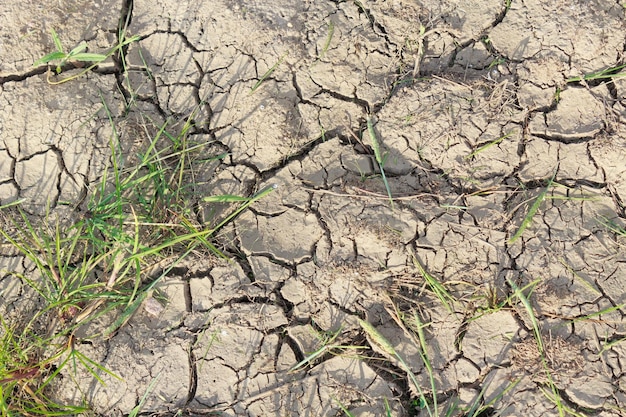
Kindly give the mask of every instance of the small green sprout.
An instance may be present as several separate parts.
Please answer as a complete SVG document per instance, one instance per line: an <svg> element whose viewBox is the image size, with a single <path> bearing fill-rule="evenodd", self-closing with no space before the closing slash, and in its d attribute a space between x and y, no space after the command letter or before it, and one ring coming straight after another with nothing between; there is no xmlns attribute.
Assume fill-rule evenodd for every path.
<svg viewBox="0 0 626 417"><path fill-rule="evenodd" d="M51 28L51 34L57 50L48 54L36 61L32 65L37 66L43 64L47 64L54 61L59 61L55 70L58 75L62 72L62 67L68 62L100 62L106 59L106 55L84 52L87 48L87 44L83 41L68 53L65 52L62 45L59 37L55 30Z"/></svg>

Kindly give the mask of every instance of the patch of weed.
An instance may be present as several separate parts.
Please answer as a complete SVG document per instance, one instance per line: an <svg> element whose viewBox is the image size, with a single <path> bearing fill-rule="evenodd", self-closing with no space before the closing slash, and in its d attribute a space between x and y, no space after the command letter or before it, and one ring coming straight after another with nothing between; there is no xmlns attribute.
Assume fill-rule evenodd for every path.
<svg viewBox="0 0 626 417"><path fill-rule="evenodd" d="M110 166L103 174L80 215L61 220L52 215L35 222L15 203L8 207L0 207L0 215L4 215L10 228L0 228L1 243L9 244L35 267L32 273L9 271L2 272L17 279L39 296L41 303L31 317L22 317L19 330L16 323L9 323L0 315L2 345L0 349L0 409L3 415L27 415L78 414L84 406L68 407L58 405L45 396L45 389L52 386L55 379L66 368L71 375L79 365L96 380L103 383L102 375L117 376L81 352L78 344L74 344L79 327L83 338L99 340L112 336L128 321L168 272L191 253L203 250L216 256L226 257L212 242L218 231L254 203L274 190L275 186L267 187L249 197L229 195L205 196L204 203L232 203L236 206L212 226L195 221L190 202L197 200L192 176L197 152L204 146L190 141L191 116L178 134L170 134L168 122L161 125L153 136L148 136L142 149L130 158L123 154L116 122L103 99L103 107L111 128L110 147ZM96 317L101 319L98 327L89 326ZM47 329L44 336L34 329Z"/></svg>

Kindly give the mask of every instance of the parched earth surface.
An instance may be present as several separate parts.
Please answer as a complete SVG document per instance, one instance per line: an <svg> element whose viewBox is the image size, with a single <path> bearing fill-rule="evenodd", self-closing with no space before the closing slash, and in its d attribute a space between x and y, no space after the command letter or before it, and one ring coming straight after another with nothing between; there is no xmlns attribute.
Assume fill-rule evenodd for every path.
<svg viewBox="0 0 626 417"><path fill-rule="evenodd" d="M52 396L62 404L89 404L96 415L128 415L154 383L141 408L146 415L319 416L358 415L426 415L415 381L431 403L436 397L441 414L464 415L474 403L484 405L482 415L523 416L559 415L558 407L578 415L617 416L626 414L626 391L621 364L626 363L626 257L623 237L606 224L624 227L626 192L626 81L614 69L625 63L625 10L620 1L407 1L236 1L138 0L133 4L107 0L60 0L45 6L31 0L0 5L0 205L21 199L24 210L38 216L84 200L110 163L110 123L103 102L118 123L121 146L129 154L144 145L144 120L168 121L174 131L193 115L189 138L224 159L193 167L200 197L222 193L248 195L276 183L277 189L256 203L220 234L217 242L233 260L222 261L194 252L159 284L165 306L150 298L125 326L107 340L75 337L80 352L122 378L102 373L103 385L81 367L58 378ZM49 30L54 27L67 50L85 41L93 53L115 46L120 22L128 22L128 34L140 37L125 50L127 66L109 59L87 74L58 86L46 67L32 63L54 49ZM27 268L15 253L1 253L0 310L6 318L29 314L22 301L29 290L9 271ZM367 117L379 142L393 203L389 200L367 129ZM359 325L359 318L372 324L395 348L395 357ZM541 347L517 288L524 288L540 329ZM210 219L214 205L199 203L197 217ZM438 293L427 277L436 279L447 292ZM423 357L433 366L434 390ZM514 235L537 210L519 238ZM604 77L582 77L608 69ZM294 369L317 350L320 354ZM546 379L552 378L559 400Z"/></svg>

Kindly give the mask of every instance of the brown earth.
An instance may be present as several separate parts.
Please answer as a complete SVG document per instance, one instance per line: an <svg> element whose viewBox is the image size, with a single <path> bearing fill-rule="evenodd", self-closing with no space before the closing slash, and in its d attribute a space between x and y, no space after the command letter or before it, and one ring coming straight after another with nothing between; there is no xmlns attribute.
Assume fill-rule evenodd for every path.
<svg viewBox="0 0 626 417"><path fill-rule="evenodd" d="M211 149L229 154L221 163L196 169L202 192L246 195L273 183L279 187L236 220L218 242L233 256L232 262L209 260L199 253L191 256L159 286L169 301L163 310L152 298L113 338L81 342L80 352L123 378L121 382L103 373L104 386L83 370L59 380L53 394L58 402L89 404L98 415L126 415L136 406L152 381L158 380L141 411L151 415L342 416L340 403L356 416L384 415L386 400L393 416L420 415L417 392L404 367L362 330L357 318L369 320L406 361L429 399L433 397L417 334L391 316L417 317L422 324L441 414L457 400L460 411L483 395L489 416L557 416L529 316L513 290L537 281L529 297L540 325L547 364L564 407L579 415L626 416L626 391L621 364L626 362L626 257L623 238L604 227L602 218L624 226L626 193L626 80L617 76L585 81L570 79L624 64L625 8L619 1L438 1L170 1L135 1L129 32L142 38L127 50L130 67L126 72L109 62L85 76L57 86L46 83L46 67L32 68L33 62L55 48L48 33L54 27L68 49L85 40L93 52L114 45L121 9L118 1L61 0L48 7L29 1L0 5L0 205L24 198L23 208L36 215L84 197L109 163L109 123L101 107L103 99L122 123L121 137L129 153L140 143L136 126L142 117L178 121L194 113L193 140L211 142ZM5 317L28 313L28 291L12 274L0 276L0 310ZM382 146L394 207L390 203L365 129L369 113ZM529 226L515 243L509 242L553 174L555 180ZM442 283L454 298L447 307L425 282L416 262ZM298 371L288 371L336 332L335 346ZM27 268L20 259L3 252L0 265L4 271ZM130 83L137 102L128 115L124 114ZM253 94L254 85L279 62Z"/></svg>

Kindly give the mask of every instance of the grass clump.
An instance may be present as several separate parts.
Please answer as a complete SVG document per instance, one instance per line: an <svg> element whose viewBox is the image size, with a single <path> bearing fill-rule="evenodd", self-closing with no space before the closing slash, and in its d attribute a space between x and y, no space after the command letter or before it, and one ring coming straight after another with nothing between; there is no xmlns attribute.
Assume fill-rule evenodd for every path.
<svg viewBox="0 0 626 417"><path fill-rule="evenodd" d="M190 116L179 133L172 134L168 123L151 126L142 149L131 156L123 154L116 122L103 100L103 107L111 128L110 147L110 166L103 174L87 201L74 206L69 216L63 218L53 210L43 219L34 220L16 203L9 207L0 207L0 213L7 227L0 227L1 246L10 246L33 267L29 272L3 271L3 275L18 280L26 291L36 295L37 302L33 311L9 318L0 310L0 415L56 415L80 413L87 406L68 407L56 404L45 395L64 368L71 374L80 366L96 380L103 382L102 375L117 376L80 351L80 344L75 343L78 333L84 339L101 340L112 336L127 322L170 270L193 252L204 252L220 257L226 257L212 242L221 229L252 204L270 193L276 186L270 186L249 197L226 195L204 197L205 203L232 203L236 206L212 224L198 221L192 206L202 199L193 180L193 169L208 160L199 156L206 143L195 143L190 136L192 129Z"/></svg>

